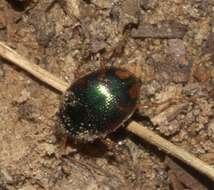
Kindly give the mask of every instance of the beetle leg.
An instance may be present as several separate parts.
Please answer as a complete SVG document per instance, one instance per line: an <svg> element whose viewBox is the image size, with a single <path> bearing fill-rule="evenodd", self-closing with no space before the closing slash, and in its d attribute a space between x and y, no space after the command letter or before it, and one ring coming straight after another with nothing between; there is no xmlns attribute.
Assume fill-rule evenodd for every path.
<svg viewBox="0 0 214 190"><path fill-rule="evenodd" d="M100 65L101 69L105 70L106 68L106 67L105 63L101 60Z"/></svg>
<svg viewBox="0 0 214 190"><path fill-rule="evenodd" d="M119 159L117 158L119 158L121 154L119 149L118 146L119 144L115 142L109 138L104 138L106 139L99 139L101 143L103 143L105 146L107 151L106 152L105 156L112 159L117 160Z"/></svg>
<svg viewBox="0 0 214 190"><path fill-rule="evenodd" d="M127 70L132 73L139 79L141 78L142 72L141 66L139 62L135 62L130 64L126 67Z"/></svg>
<svg viewBox="0 0 214 190"><path fill-rule="evenodd" d="M140 79L142 74L142 70L139 62L138 62L134 64L136 65L134 66L133 67L133 71L130 71L135 74L136 77Z"/></svg>
<svg viewBox="0 0 214 190"><path fill-rule="evenodd" d="M62 139L60 143L60 151L62 155L65 155L66 153L66 149L68 145L68 136L66 133L65 135Z"/></svg>
<svg viewBox="0 0 214 190"><path fill-rule="evenodd" d="M99 138L100 142L104 144L107 148L107 150L112 150L115 145L115 143L109 138L100 138L100 140Z"/></svg>
<svg viewBox="0 0 214 190"><path fill-rule="evenodd" d="M77 66L74 70L73 73L74 71L74 79L76 79L80 78L81 74L79 67L81 66Z"/></svg>

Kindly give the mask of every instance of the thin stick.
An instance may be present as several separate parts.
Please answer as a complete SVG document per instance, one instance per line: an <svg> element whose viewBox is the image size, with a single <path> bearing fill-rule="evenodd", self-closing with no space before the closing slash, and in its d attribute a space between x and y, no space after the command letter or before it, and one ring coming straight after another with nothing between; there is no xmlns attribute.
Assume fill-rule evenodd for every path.
<svg viewBox="0 0 214 190"><path fill-rule="evenodd" d="M68 89L69 86L70 85L56 77L40 67L35 64L30 63L27 59L20 55L15 51L6 45L4 43L0 42L0 56L5 59L16 65L29 73L38 79L56 89L57 90L61 92L65 92L67 88Z"/></svg>
<svg viewBox="0 0 214 190"><path fill-rule="evenodd" d="M214 180L214 169L203 161L197 158L193 155L189 153L183 149L175 145L163 138L156 134L152 131L143 126L136 122L132 121L127 127L127 130L142 138L152 144L155 145L162 150L163 150L167 153L173 156L187 164L191 166L202 173L206 175L211 179Z"/></svg>
<svg viewBox="0 0 214 190"><path fill-rule="evenodd" d="M162 150L171 155L191 166L202 173L209 177L210 179L214 181L214 168L213 168L193 155L189 153L183 149L175 145L163 138L158 135L152 131L141 125L133 121L128 125L127 130L133 133L152 144L155 145ZM64 93L69 86L67 83L53 76L53 75L46 71L42 69L38 66L29 62L29 61L4 44L0 42L0 56L10 61L16 65L20 67L34 76L45 83L56 89L62 93Z"/></svg>

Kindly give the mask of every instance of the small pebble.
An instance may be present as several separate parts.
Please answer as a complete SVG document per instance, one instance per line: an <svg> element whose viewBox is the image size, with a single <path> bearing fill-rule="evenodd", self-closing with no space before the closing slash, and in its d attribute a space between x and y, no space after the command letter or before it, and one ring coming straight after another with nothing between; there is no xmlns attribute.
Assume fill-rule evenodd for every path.
<svg viewBox="0 0 214 190"><path fill-rule="evenodd" d="M21 104L25 102L29 99L30 95L30 92L25 89L23 91L22 89L21 96L20 94L19 98L16 99L16 102L19 104Z"/></svg>

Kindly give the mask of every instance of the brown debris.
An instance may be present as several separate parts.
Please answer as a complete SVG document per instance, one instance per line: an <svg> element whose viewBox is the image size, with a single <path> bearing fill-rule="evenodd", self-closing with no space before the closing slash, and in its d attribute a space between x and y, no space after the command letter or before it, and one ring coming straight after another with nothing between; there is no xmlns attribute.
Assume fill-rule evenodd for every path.
<svg viewBox="0 0 214 190"><path fill-rule="evenodd" d="M211 70L206 67L207 66L202 65L198 65L195 70L194 75L195 78L200 82L207 82L210 78L211 80Z"/></svg>
<svg viewBox="0 0 214 190"><path fill-rule="evenodd" d="M185 45L183 40L179 39L170 39L169 41L168 39L168 44L169 44L168 48L169 55L173 58L173 62L174 62L181 65L181 66L185 66L189 65L187 58Z"/></svg>
<svg viewBox="0 0 214 190"><path fill-rule="evenodd" d="M139 22L140 9L139 0L125 0L120 2L122 3L121 4L117 3L112 3L111 11L110 14L111 18L119 23L119 26L120 32L123 32L126 27L131 24L132 25L137 25Z"/></svg>
<svg viewBox="0 0 214 190"><path fill-rule="evenodd" d="M189 105L186 103L181 103L173 106L169 106L168 104L169 108L165 110L162 110L162 112L156 116L152 118L152 120L153 124L158 125L162 125L163 123L166 124L166 122L169 122L173 120L179 113ZM170 99L168 103L171 104L171 100Z"/></svg>
<svg viewBox="0 0 214 190"><path fill-rule="evenodd" d="M154 117L152 119L153 124L156 125L157 125L157 130L159 131L166 136L168 136L172 135L176 133L180 130L180 127L177 121L175 120L174 120L177 116L181 112L188 107L188 103L180 103L176 105L170 105L172 106L167 105L167 108L169 109L162 110L162 112ZM170 99L169 102L170 104Z"/></svg>
<svg viewBox="0 0 214 190"><path fill-rule="evenodd" d="M172 185L173 190L183 190L185 188L182 184L178 179L176 175L173 171L169 170L168 172L169 178L171 182L171 187Z"/></svg>
<svg viewBox="0 0 214 190"><path fill-rule="evenodd" d="M129 25L127 24L133 23L137 24L138 22L138 17L140 9L138 0L131 0L133 1L128 0L124 0L123 2L122 0L122 6L121 4L122 12L121 12L123 16L122 19L123 24L124 22L124 26Z"/></svg>
<svg viewBox="0 0 214 190"><path fill-rule="evenodd" d="M46 15L42 15L38 18L37 19L36 15L33 15L31 21L32 19L32 25L33 25L35 29L36 37L38 44L43 47L47 47L48 46L50 42L53 38L56 33L56 28L55 24L52 20L48 20L47 16Z"/></svg>
<svg viewBox="0 0 214 190"><path fill-rule="evenodd" d="M203 48L203 53L207 54L211 54L211 59L214 64L214 33L210 33L208 36L208 37L205 42Z"/></svg>
<svg viewBox="0 0 214 190"><path fill-rule="evenodd" d="M140 0L140 4L143 9L146 10L154 9L157 3L157 0Z"/></svg>
<svg viewBox="0 0 214 190"><path fill-rule="evenodd" d="M131 33L131 36L134 38L154 38L171 39L176 39L174 38L182 39L186 33L187 31L187 26L184 25L176 22L175 21L171 21L169 22L164 22L156 24L150 24L142 23L137 29L133 29Z"/></svg>
<svg viewBox="0 0 214 190"><path fill-rule="evenodd" d="M173 160L169 157L166 157L165 162L167 168L169 168L169 176L174 190L181 190L186 188L184 187L188 187L191 190L207 190L207 187L202 184L199 180L188 172L179 164L178 164Z"/></svg>

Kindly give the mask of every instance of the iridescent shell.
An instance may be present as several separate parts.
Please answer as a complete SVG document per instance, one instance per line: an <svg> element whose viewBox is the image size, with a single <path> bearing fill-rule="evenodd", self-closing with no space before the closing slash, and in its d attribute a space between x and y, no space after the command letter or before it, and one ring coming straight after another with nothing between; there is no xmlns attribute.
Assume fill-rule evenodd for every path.
<svg viewBox="0 0 214 190"><path fill-rule="evenodd" d="M59 124L64 127L71 137L81 141L92 141L98 138L103 138L110 133L114 131L130 118L136 109L140 91L141 83L139 79L133 74L127 70L119 68L111 67L109 68L101 69L86 75L84 77L80 78L73 83L64 95L64 98L59 111Z"/></svg>

